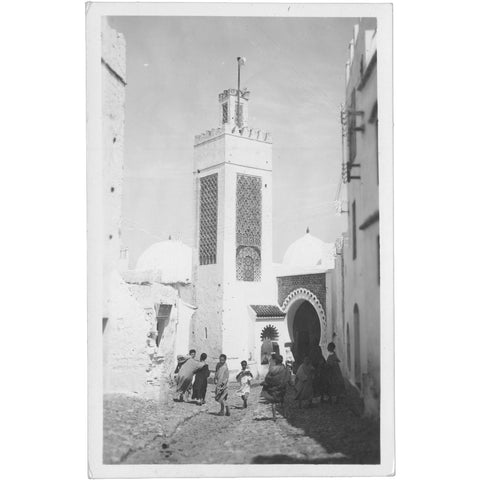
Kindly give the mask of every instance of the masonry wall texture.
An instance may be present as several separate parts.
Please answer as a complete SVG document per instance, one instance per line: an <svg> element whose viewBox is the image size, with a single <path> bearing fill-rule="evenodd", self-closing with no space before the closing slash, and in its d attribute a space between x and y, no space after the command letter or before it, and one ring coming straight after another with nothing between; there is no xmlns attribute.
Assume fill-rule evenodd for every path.
<svg viewBox="0 0 480 480"><path fill-rule="evenodd" d="M282 305L288 295L295 290L299 288L304 288L309 290L317 296L325 310L326 304L326 273L315 273L317 274L296 275L280 277L277 278L278 288L278 304Z"/></svg>
<svg viewBox="0 0 480 480"><path fill-rule="evenodd" d="M109 312L110 316L104 332L104 393L132 393L141 394L145 392L146 386L146 372L149 367L149 360L147 340L150 333L154 327L154 316L148 315L129 289L129 287L118 274L113 273L110 281L111 303Z"/></svg>
<svg viewBox="0 0 480 480"><path fill-rule="evenodd" d="M182 298L182 292L173 286L156 283L138 284L128 284L117 274L113 274L111 289L112 293L111 316L104 332L106 359L104 367L105 393L122 393L137 394L145 397L159 399L167 394L167 385L175 368L177 356L187 354L189 346L188 342L191 320L195 308ZM161 305L170 307L170 314L164 321L161 331L157 330L157 310ZM184 287L183 292L188 294L188 289ZM160 334L158 347L156 338Z"/></svg>
<svg viewBox="0 0 480 480"><path fill-rule="evenodd" d="M121 238L120 224L121 218L121 200L122 186L125 112L126 60L126 48L124 36L112 29L104 17L102 24L101 36L102 40L101 68L102 82L102 154L103 162L103 193L102 212L104 229L103 233L104 311L104 318L108 316L108 305L110 295L108 289L110 274L116 267L120 258Z"/></svg>

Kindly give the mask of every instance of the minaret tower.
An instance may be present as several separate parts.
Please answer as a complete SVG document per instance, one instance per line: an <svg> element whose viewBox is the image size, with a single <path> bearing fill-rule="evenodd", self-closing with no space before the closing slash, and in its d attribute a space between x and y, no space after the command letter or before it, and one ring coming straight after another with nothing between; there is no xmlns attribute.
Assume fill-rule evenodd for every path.
<svg viewBox="0 0 480 480"><path fill-rule="evenodd" d="M241 360L252 360L254 356L254 320L249 312L249 305L274 302L275 294L272 270L272 144L270 134L248 126L248 104L249 92L245 90L229 89L219 94L219 122L220 126L194 138L194 166L196 209L194 273L195 302L198 309L192 323L191 345L215 358L221 353L225 353L230 361Z"/></svg>

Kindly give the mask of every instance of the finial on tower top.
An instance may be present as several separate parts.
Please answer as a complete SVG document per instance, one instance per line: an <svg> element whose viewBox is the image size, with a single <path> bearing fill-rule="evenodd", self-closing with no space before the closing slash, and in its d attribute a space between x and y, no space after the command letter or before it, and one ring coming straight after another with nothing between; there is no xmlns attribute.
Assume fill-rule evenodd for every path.
<svg viewBox="0 0 480 480"><path fill-rule="evenodd" d="M309 234L310 232L309 228L307 225L306 233Z"/></svg>

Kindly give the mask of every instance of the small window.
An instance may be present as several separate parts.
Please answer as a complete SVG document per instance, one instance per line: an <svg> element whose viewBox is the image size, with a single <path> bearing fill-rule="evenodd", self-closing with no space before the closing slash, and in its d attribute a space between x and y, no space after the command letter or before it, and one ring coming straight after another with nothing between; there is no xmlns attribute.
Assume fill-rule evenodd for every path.
<svg viewBox="0 0 480 480"><path fill-rule="evenodd" d="M379 286L380 284L380 242L379 235L377 235L377 282Z"/></svg>
<svg viewBox="0 0 480 480"><path fill-rule="evenodd" d="M157 329L156 346L159 347L160 343L165 327L169 320L172 308L172 305L166 304L155 304L155 308L157 325L156 324Z"/></svg>
<svg viewBox="0 0 480 480"><path fill-rule="evenodd" d="M349 107L348 124L348 136L349 158L349 162L353 164L356 156L356 130L355 132L356 124L356 117L355 113L356 109L356 92L354 88L351 94Z"/></svg>
<svg viewBox="0 0 480 480"><path fill-rule="evenodd" d="M372 110L369 121L374 126L375 144L376 167L377 181L377 186L379 183L379 159L378 136L378 105L376 102Z"/></svg>
<svg viewBox="0 0 480 480"><path fill-rule="evenodd" d="M376 159L377 177L377 185L379 185L379 159L378 140L378 120L379 119L375 120L375 142L376 152L375 150L376 155Z"/></svg>
<svg viewBox="0 0 480 480"><path fill-rule="evenodd" d="M243 106L241 103L240 105L236 104L236 113L237 125L241 126L243 123Z"/></svg>
<svg viewBox="0 0 480 480"><path fill-rule="evenodd" d="M246 281L254 281L254 262L252 257L247 255L244 259L244 276L243 280Z"/></svg>
<svg viewBox="0 0 480 480"><path fill-rule="evenodd" d="M347 363L349 371L351 371L351 348L350 335L349 324L347 323L346 335L347 339Z"/></svg>
<svg viewBox="0 0 480 480"><path fill-rule="evenodd" d="M355 341L354 346L355 352L354 350L355 358L355 366L354 370L355 380L357 387L361 388L361 366L360 343L360 322L359 309L357 303L354 306L354 337Z"/></svg>
<svg viewBox="0 0 480 480"><path fill-rule="evenodd" d="M208 331L206 326L205 328L205 339L209 338L208 337Z"/></svg>
<svg viewBox="0 0 480 480"><path fill-rule="evenodd" d="M228 123L228 103L224 103L223 105L222 103L222 122L225 123L223 124Z"/></svg>
<svg viewBox="0 0 480 480"><path fill-rule="evenodd" d="M357 202L353 201L351 209L352 215L352 244L353 260L355 260L357 256L357 247L356 226L356 203Z"/></svg>

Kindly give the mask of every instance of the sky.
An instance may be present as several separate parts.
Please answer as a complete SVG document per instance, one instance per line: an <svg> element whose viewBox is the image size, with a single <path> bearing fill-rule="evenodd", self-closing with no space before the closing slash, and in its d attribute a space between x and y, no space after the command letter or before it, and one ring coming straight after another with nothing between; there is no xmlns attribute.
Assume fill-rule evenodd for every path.
<svg viewBox="0 0 480 480"><path fill-rule="evenodd" d="M150 244L173 237L193 247L194 216L193 177L193 136L219 125L218 110L218 94L228 88L237 88L237 56L245 56L247 61L242 70L241 88L247 87L251 93L249 103L249 126L271 132L273 140L273 260L280 263L288 246L310 229L310 234L331 243L346 229L346 217L336 215L334 202L341 172L341 151L340 104L344 102L345 64L356 18L183 17L110 17L110 25L125 35L127 50L127 69L124 177L122 208L122 242L129 250L131 267Z"/></svg>

